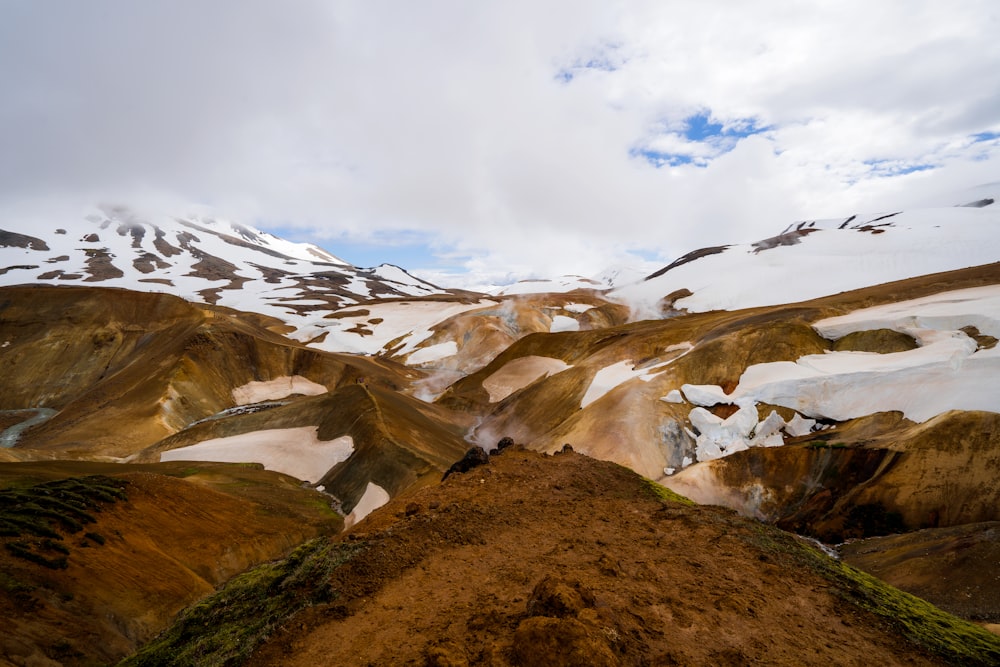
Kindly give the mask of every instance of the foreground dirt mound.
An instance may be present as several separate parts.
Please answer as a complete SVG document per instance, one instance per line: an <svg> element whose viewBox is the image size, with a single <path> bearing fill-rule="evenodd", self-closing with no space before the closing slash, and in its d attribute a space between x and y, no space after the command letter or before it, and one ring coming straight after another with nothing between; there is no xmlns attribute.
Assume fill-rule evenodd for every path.
<svg viewBox="0 0 1000 667"><path fill-rule="evenodd" d="M1000 640L826 557L786 533L719 508L693 506L619 466L568 452L549 457L510 447L484 464L398 499L372 514L337 544L325 548L328 567L303 564L309 556L242 577L240 586L192 609L156 648L133 658L128 665L241 664L226 645L234 628L255 624L272 596L287 596L296 590L315 605L289 619L249 660L252 665L726 665L864 665L991 664L1000 658ZM239 622L231 610L251 599L254 578L266 581L267 591ZM292 570L330 573L306 579ZM220 637L204 641L217 627Z"/></svg>

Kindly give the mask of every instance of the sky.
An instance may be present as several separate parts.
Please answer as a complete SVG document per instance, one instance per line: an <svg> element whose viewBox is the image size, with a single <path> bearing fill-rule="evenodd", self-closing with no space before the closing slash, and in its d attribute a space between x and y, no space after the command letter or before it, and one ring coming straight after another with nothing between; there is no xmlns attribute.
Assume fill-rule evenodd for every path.
<svg viewBox="0 0 1000 667"><path fill-rule="evenodd" d="M147 215L183 215L197 207L295 240L310 241L361 267L390 261L441 284L476 286L565 274L594 275L615 266L656 267L700 246L753 241L776 234L793 221L957 202L954 192L1000 181L1000 8L994 0L624 1L488 1L184 0L0 0L0 221L15 214L50 221L100 203L124 203Z"/></svg>

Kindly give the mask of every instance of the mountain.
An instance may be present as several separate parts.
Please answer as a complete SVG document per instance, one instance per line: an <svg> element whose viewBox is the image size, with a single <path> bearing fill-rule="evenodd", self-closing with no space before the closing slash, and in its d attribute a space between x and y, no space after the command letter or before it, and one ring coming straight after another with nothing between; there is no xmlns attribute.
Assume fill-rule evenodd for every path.
<svg viewBox="0 0 1000 667"><path fill-rule="evenodd" d="M210 217L196 216L147 218L123 206L104 206L79 218L55 221L50 229L40 229L15 219L0 221L0 274L4 284L94 285L148 292L165 292L193 301L271 315L296 329L314 320L313 313L373 299L444 294L448 292L386 263L374 268L358 268L316 246L290 242L243 224Z"/></svg>
<svg viewBox="0 0 1000 667"><path fill-rule="evenodd" d="M752 243L701 248L685 255L638 282L613 290L609 296L632 304L646 315L658 316L662 311L679 310L694 312L746 308L796 302L878 284L996 262L1000 256L1000 205L981 205L854 215L839 219L797 222L771 237Z"/></svg>
<svg viewBox="0 0 1000 667"><path fill-rule="evenodd" d="M504 295L435 288L394 267L359 269L307 244L293 244L231 222L194 216L146 220L120 207L34 229L0 220L0 433L0 490L9 489L0 531L13 577L0 578L0 596L16 629L0 654L19 665L31 656L73 665L122 657L167 626L171 614L250 564L279 557L313 534L339 533L239 581L236 597L262 609L255 582L271 581L274 606L260 622L318 603L345 624L338 631L305 612L301 623L376 663L387 638L358 643L344 636L372 637L364 627L419 627L428 640L405 644L414 661L437 664L499 664L556 658L547 648L534 657L516 648L519 636L545 646L539 627L614 663L640 664L641 646L676 661L808 663L822 642L850 645L857 656L889 646L920 660L963 661L943 649L904 647L891 621L877 638L811 635L756 645L743 635L711 643L693 627L729 628L789 611L767 605L791 584L771 570L747 600L705 602L726 575L684 579L683 596L666 583L676 568L718 561L716 525L746 536L763 529L783 546L758 551L733 544L727 572L752 571L779 553L791 581L841 567L802 554L779 529L819 539L845 559L980 625L1000 624L1000 606L970 549L988 558L999 543L1000 389L1000 211L984 197L962 206L797 223L760 242L697 250L629 284L604 280L525 284ZM125 551L138 543L172 563L187 531L206 543L215 539L262 545L232 557L232 566L208 573L206 562L229 557L206 546L186 567L201 578L189 595L160 596L161 580L130 577L123 607L86 581L106 582L113 559L89 558L101 546ZM679 510L671 526L690 529L683 562L668 562L652 547L625 566L625 545L663 528L622 520L637 512L660 512L644 494L653 482L702 503L730 507L758 525L715 510ZM309 528L282 542L230 523L237 514L192 508L230 501L203 493L206 486L268 512L270 495L285 498L282 517L312 506ZM588 601L570 616L535 614L529 602L548 572ZM513 458L497 457L484 474L443 475L473 444L490 451L511 438L524 446ZM100 523L123 507L118 484L130 502L152 484L172 513L136 505L146 523ZM35 504L61 479L68 489L98 489L33 520ZM383 606L407 614L372 616L362 603L396 580L423 604L390 592ZM118 620L46 643L73 614ZM519 562L584 554L576 580L562 567L519 569ZM311 639L295 632L262 650L260 665ZM858 627L870 622L811 596L805 605ZM486 616L441 613L437 598L463 600ZM111 652L96 653L80 639L86 631L114 639ZM193 630L182 621L175 631L188 643L213 628ZM347 601L340 607L321 582L337 580ZM408 578L424 568L445 568L426 582ZM652 629L671 623L674 649ZM611 526L624 537L591 539ZM74 512L87 514L96 530L85 529ZM776 632L773 624L753 630L753 638ZM863 539L864 549L837 544Z"/></svg>

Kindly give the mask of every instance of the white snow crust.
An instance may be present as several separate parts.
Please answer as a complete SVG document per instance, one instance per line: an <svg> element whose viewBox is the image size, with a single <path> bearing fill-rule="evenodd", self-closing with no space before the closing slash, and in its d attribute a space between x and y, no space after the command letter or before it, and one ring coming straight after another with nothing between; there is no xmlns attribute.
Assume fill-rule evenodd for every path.
<svg viewBox="0 0 1000 667"><path fill-rule="evenodd" d="M211 439L192 445L162 452L160 461L256 462L263 465L266 469L284 473L305 481L316 482L336 464L348 459L355 447L351 436L343 436L331 441L318 440L318 426L306 426L285 429L268 429L231 436Z"/></svg>

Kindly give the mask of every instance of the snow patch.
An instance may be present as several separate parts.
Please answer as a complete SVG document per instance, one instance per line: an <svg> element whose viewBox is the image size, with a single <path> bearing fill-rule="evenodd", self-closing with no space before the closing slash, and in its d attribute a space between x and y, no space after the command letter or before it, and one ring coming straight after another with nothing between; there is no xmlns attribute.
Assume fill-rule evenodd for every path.
<svg viewBox="0 0 1000 667"><path fill-rule="evenodd" d="M407 364L421 364L440 360L457 354L458 350L456 341L449 341L418 349L409 355L406 361Z"/></svg>
<svg viewBox="0 0 1000 667"><path fill-rule="evenodd" d="M684 397L679 390L675 389L670 391L667 395L663 396L660 400L669 403L677 404L684 403L685 401Z"/></svg>
<svg viewBox="0 0 1000 667"><path fill-rule="evenodd" d="M296 375L294 376L285 376L265 381L253 381L232 390L232 397L237 406L242 406L265 401L281 399L296 394L311 396L326 394L328 390L325 386L314 382L302 376Z"/></svg>
<svg viewBox="0 0 1000 667"><path fill-rule="evenodd" d="M390 501L390 496L386 490L379 486L369 481L361 498L355 506L350 514L344 519L344 528L345 530L355 525L373 511L381 507Z"/></svg>
<svg viewBox="0 0 1000 667"><path fill-rule="evenodd" d="M563 306L563 309L569 312L580 314L584 313L596 307L590 304L576 303L571 303Z"/></svg>
<svg viewBox="0 0 1000 667"><path fill-rule="evenodd" d="M353 453L354 445L352 436L343 436L331 441L318 440L318 426L306 426L285 429L268 429L231 436L206 440L196 444L162 452L160 458L162 462L173 461L255 462L261 464L267 469L287 474L302 480L313 482L317 481L336 464L346 460Z"/></svg>
<svg viewBox="0 0 1000 667"><path fill-rule="evenodd" d="M601 398L615 388L630 380L646 373L647 369L636 370L631 360L625 360L603 368L596 373L581 401L581 409Z"/></svg>
<svg viewBox="0 0 1000 667"><path fill-rule="evenodd" d="M552 318L552 322L550 328L550 333L554 333L568 331L580 331L580 325L578 321L572 317L557 315Z"/></svg>
<svg viewBox="0 0 1000 667"><path fill-rule="evenodd" d="M482 386L489 394L491 403L496 403L543 377L549 377L572 367L560 359L537 356L532 355L523 357L510 361L483 381Z"/></svg>

